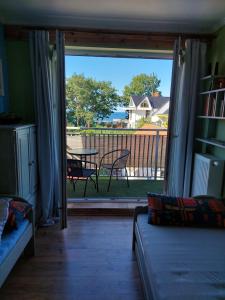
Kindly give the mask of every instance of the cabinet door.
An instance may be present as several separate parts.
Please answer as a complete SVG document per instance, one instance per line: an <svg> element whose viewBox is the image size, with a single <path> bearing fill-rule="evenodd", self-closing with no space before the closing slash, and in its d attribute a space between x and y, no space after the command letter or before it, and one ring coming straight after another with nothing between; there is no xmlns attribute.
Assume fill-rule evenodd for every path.
<svg viewBox="0 0 225 300"><path fill-rule="evenodd" d="M37 160L36 162L37 157L36 152L36 131L35 127L31 127L30 129L29 140L29 168L30 192L32 194L36 191L37 187Z"/></svg>
<svg viewBox="0 0 225 300"><path fill-rule="evenodd" d="M17 153L15 143L15 132L14 132L10 130L6 130L0 126L0 193L3 194L18 194L18 183L17 168L16 164L17 158L16 160Z"/></svg>
<svg viewBox="0 0 225 300"><path fill-rule="evenodd" d="M30 193L30 180L29 176L30 170L29 172L30 167L29 154L29 146L28 142L29 138L29 128L27 128L23 130L19 130L17 133L17 163L18 169L17 167L18 174L18 178L19 186L18 184L19 190L19 195L27 199Z"/></svg>

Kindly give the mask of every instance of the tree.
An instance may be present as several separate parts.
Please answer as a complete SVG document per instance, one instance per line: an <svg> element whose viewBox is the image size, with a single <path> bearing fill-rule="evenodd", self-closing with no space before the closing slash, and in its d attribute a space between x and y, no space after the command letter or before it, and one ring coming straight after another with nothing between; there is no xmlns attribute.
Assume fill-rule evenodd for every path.
<svg viewBox="0 0 225 300"><path fill-rule="evenodd" d="M161 81L157 78L157 76L153 73L149 75L143 73L133 77L130 83L130 84L125 86L123 92L123 99L126 106L129 102L131 94L132 95L137 95L141 96L148 95L153 95L153 93L158 92L160 95L161 93L158 89L159 86Z"/></svg>
<svg viewBox="0 0 225 300"><path fill-rule="evenodd" d="M122 99L117 93L116 89L113 87L111 82L107 81L97 81L91 78L86 78L82 75L75 74L67 80L66 83L67 117L68 123L73 124L77 126L83 126L90 127L96 119L100 119L100 120L108 116L115 110L117 106L122 104Z"/></svg>

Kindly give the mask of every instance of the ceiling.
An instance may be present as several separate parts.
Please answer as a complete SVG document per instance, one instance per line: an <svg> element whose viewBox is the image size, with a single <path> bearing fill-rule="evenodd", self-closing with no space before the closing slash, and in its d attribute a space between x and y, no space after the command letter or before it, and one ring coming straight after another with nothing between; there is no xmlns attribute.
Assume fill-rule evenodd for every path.
<svg viewBox="0 0 225 300"><path fill-rule="evenodd" d="M214 32L220 27L225 24L225 0L0 0L0 21L4 24L33 25L46 26L72 27L117 30L125 30L153 32L180 32L203 33Z"/></svg>

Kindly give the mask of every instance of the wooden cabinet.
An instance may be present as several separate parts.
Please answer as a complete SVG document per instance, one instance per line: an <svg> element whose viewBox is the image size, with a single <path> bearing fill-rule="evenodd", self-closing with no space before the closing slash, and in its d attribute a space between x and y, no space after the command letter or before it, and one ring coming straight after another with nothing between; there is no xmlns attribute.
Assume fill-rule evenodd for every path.
<svg viewBox="0 0 225 300"><path fill-rule="evenodd" d="M0 128L0 194L11 194L23 197L25 199L31 203L35 209L36 203L37 181L37 173L36 150L36 129L34 125L12 126L14 125L1 125Z"/></svg>

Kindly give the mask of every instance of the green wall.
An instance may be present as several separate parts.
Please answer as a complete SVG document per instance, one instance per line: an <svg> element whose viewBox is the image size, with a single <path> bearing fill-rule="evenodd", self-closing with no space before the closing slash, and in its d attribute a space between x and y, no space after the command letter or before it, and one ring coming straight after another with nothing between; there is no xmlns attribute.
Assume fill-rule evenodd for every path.
<svg viewBox="0 0 225 300"><path fill-rule="evenodd" d="M215 39L214 40L208 52L208 59L212 64L212 68L214 72L215 63L218 62L219 64L219 74L225 75L225 27L223 27L217 34L217 38Z"/></svg>
<svg viewBox="0 0 225 300"><path fill-rule="evenodd" d="M6 59L5 42L4 33L4 29L3 25L0 24L0 59L2 63L3 78L4 94L5 95L0 95L0 113L8 111L8 81L7 64Z"/></svg>
<svg viewBox="0 0 225 300"><path fill-rule="evenodd" d="M213 72L214 70L216 62L218 62L219 68L218 73L225 76L225 27L224 27L218 32L217 37L213 42L211 47L208 52L208 60L212 65ZM225 121L217 121L216 138L220 140L225 141ZM212 151L215 156L225 159L225 150L217 147L213 147Z"/></svg>
<svg viewBox="0 0 225 300"><path fill-rule="evenodd" d="M218 70L218 74L220 75L224 75L225 77L225 25L217 34L217 36L212 43L212 44L208 52L208 62L212 64L212 72L214 72L214 70L216 62L218 62L219 69ZM208 121L211 122L217 122L215 137L220 140L225 141L225 121L223 120L221 121ZM224 149L217 147L211 147L210 152L217 157L225 160L225 149ZM225 184L224 182L223 189L223 196L225 196Z"/></svg>
<svg viewBox="0 0 225 300"><path fill-rule="evenodd" d="M33 96L31 64L30 61L29 45L28 41L18 41L6 40L6 51L8 66L8 75L9 97L9 106L10 112L15 113L22 118L24 122L33 123L35 119L34 114L34 105Z"/></svg>

